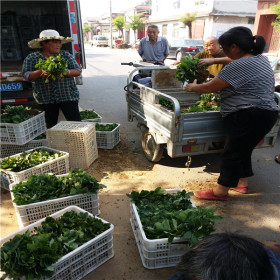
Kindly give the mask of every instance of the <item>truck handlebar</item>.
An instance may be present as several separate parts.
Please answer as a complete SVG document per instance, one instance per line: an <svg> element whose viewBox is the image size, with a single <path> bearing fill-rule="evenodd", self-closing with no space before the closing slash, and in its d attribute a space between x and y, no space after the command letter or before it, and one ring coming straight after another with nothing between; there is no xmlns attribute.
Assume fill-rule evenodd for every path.
<svg viewBox="0 0 280 280"><path fill-rule="evenodd" d="M121 63L121 65L127 65L132 66L133 64L133 62L128 62L130 63Z"/></svg>

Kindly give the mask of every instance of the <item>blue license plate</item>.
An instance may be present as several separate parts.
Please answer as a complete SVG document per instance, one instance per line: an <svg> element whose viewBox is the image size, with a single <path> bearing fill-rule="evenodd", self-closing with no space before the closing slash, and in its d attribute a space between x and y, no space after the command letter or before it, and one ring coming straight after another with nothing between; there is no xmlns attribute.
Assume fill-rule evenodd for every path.
<svg viewBox="0 0 280 280"><path fill-rule="evenodd" d="M3 82L1 83L0 84L0 91L21 91L23 90L22 83L23 82Z"/></svg>

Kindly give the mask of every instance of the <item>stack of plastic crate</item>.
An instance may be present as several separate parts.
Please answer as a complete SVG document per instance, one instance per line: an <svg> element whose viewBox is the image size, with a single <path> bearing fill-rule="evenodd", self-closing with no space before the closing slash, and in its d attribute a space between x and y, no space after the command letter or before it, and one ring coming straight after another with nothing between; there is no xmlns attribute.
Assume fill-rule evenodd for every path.
<svg viewBox="0 0 280 280"><path fill-rule="evenodd" d="M69 154L69 162L71 168L82 168L87 169L98 157L98 151L97 147L96 138L95 123L85 122L80 122L62 121L50 129L47 130L47 135L49 146L56 149L68 152Z"/></svg>
<svg viewBox="0 0 280 280"><path fill-rule="evenodd" d="M52 264L54 273L51 277L41 279L48 280L54 280L81 279L114 256L113 245L113 237L114 225L110 223L110 227L108 229L82 245L60 258L56 263ZM44 222L46 218L44 218L36 222L0 239L0 246L1 246L12 239L17 235L23 235L27 231L32 233L36 233L36 229L41 226L42 222ZM70 206L49 216L56 219L58 219L68 212L73 211L77 213L88 213L89 217L93 217L92 214L76 206ZM100 220L104 223L109 223L102 219L95 217L95 218Z"/></svg>

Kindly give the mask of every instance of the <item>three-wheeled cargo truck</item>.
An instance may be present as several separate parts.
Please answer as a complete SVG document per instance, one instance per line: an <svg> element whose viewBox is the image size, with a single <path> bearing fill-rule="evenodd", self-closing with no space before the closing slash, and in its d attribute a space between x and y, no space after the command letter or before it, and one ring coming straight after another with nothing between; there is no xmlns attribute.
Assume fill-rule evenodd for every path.
<svg viewBox="0 0 280 280"><path fill-rule="evenodd" d="M176 79L176 70L172 67L145 66L136 68L129 74L128 81L126 88L126 96L129 121L137 120L139 126L142 130L142 147L146 157L153 162L157 162L162 158L164 149L171 158L182 157L188 157L187 163L190 164L190 157L196 155L215 153L222 152L225 144L226 135L221 116L219 111L198 112L190 113L181 113L181 107L195 105L200 98L200 94L193 92L186 92L183 90L182 83ZM257 148L273 147L275 143L280 124L280 115L275 125L272 129L258 145ZM133 81L133 77L141 70L151 70L152 74L150 87ZM160 98L167 100L173 104L173 110L168 109L164 106L160 104ZM275 91L275 99L280 105L280 94Z"/></svg>

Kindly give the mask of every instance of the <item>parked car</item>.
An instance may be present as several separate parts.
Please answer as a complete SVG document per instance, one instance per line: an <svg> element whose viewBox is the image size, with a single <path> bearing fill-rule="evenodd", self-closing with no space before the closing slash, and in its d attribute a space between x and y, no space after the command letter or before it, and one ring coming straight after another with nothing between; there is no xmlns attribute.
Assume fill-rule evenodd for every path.
<svg viewBox="0 0 280 280"><path fill-rule="evenodd" d="M199 52L203 50L204 50L203 44L203 40L189 39L176 39L173 41L169 44L169 50L170 52L168 58L170 58L174 57L179 61L186 56L190 54L193 56L197 54Z"/></svg>
<svg viewBox="0 0 280 280"><path fill-rule="evenodd" d="M107 46L109 45L109 41L107 37L98 35L96 35L92 37L94 38L88 42L91 44L89 45L94 46Z"/></svg>

